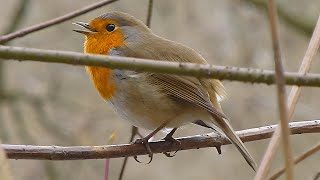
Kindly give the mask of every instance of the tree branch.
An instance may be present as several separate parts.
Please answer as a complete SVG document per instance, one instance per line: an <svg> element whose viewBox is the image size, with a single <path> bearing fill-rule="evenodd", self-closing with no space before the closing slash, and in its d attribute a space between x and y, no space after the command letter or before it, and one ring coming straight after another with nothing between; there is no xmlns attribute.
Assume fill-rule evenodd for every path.
<svg viewBox="0 0 320 180"><path fill-rule="evenodd" d="M115 158L148 154L144 146L140 144L127 144L117 145L95 146L72 146L68 147L56 146L43 146L21 145L17 145L1 144L9 159L27 159L50 160L69 160L92 159ZM199 135L187 137L177 138L182 144L173 144L168 141L162 141L151 142L151 148L154 153L160 153L181 150L196 149L208 147L212 147L229 144L231 143L225 136L219 136L214 133L208 133L210 134ZM262 127L243 130L236 133L245 142L260 140L270 138L274 131L277 125L271 125ZM315 133L320 133L320 120L312 120L310 121L293 122L288 125L292 134Z"/></svg>
<svg viewBox="0 0 320 180"><path fill-rule="evenodd" d="M73 52L60 51L44 50L29 48L2 46L0 46L0 56L0 60L10 60L15 59L21 61L35 61L51 63L60 63L76 65L83 65L107 67L114 69L124 69L138 71L149 72L164 73L199 77L204 78L214 78L222 80L231 80L244 82L274 84L275 82L274 75L274 71L233 67L229 67L208 65L203 65L188 63L182 63L158 61L152 61L144 59L124 57L107 56L99 55L91 55ZM307 74L287 72L285 75L286 85L292 85L305 86L320 87L320 74Z"/></svg>
<svg viewBox="0 0 320 180"><path fill-rule="evenodd" d="M79 9L64 15L47 21L28 27L14 32L12 33L1 36L0 37L0 44L2 44L13 39L24 36L33 32L38 31L51 26L54 25L61 23L65 21L73 18L86 13L93 10L103 6L114 2L118 0L104 0L99 2L98 2L85 7L81 9Z"/></svg>

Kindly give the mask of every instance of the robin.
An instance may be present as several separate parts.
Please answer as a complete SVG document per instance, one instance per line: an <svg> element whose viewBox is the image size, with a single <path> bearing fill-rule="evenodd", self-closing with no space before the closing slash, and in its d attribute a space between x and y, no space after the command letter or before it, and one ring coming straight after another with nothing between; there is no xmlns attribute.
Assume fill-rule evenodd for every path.
<svg viewBox="0 0 320 180"><path fill-rule="evenodd" d="M148 140L163 128L173 128L172 131L164 138L172 141L176 141L172 136L178 127L190 123L194 123L206 127L218 130L219 132L224 133L237 148L251 167L256 170L256 163L240 139L236 134L225 114L223 113L218 100L226 95L221 81L214 79L201 79L194 77L129 71L123 70L113 70L103 67L96 67L86 66L86 70L90 76L95 87L102 97L110 103L121 117L137 127L152 130L150 134L136 142L144 144L152 158L152 152ZM84 53L95 54L130 57L177 62L186 62L202 64L208 64L204 58L198 53L189 47L160 37L155 34L141 21L128 14L120 12L109 12L101 15L88 23L78 22L76 24L87 30L74 30L74 31L85 35Z"/></svg>

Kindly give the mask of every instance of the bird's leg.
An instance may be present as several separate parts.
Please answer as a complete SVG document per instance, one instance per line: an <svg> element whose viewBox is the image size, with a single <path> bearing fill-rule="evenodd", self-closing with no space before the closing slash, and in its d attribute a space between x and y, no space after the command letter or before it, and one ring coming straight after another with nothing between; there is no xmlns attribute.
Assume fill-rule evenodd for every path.
<svg viewBox="0 0 320 180"><path fill-rule="evenodd" d="M169 141L173 144L177 144L180 145L181 143L181 142L177 140L172 137L175 132L177 129L178 128L174 128L165 136L164 140ZM178 152L176 150L172 156L170 153L171 152L163 152L163 155L164 153L167 157L171 157L176 156L174 155Z"/></svg>
<svg viewBox="0 0 320 180"><path fill-rule="evenodd" d="M162 124L156 129L146 136L144 138L138 139L133 143L138 144L143 144L146 148L147 152L148 151L150 159L148 163L147 164L151 163L151 162L153 158L153 153L150 146L150 143L148 142L150 138L151 138L158 132L166 126L170 121L167 121ZM134 156L134 158L137 162L141 162L137 159L137 156Z"/></svg>

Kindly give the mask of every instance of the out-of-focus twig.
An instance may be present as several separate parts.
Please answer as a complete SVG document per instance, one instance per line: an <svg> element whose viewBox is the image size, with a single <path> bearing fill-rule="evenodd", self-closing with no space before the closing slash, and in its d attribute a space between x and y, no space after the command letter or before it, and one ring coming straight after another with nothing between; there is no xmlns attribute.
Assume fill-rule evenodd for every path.
<svg viewBox="0 0 320 180"><path fill-rule="evenodd" d="M294 160L294 164L298 164L299 163L308 157L319 151L320 151L320 143L319 143L302 154ZM281 176L285 171L285 168L282 168L282 169L278 171L273 175L268 179L270 180L274 180Z"/></svg>
<svg viewBox="0 0 320 180"><path fill-rule="evenodd" d="M0 44L4 43L16 38L24 36L33 32L38 31L51 26L54 25L61 23L65 21L81 15L93 10L112 3L118 0L104 0L93 4L91 4L85 7L74 11L64 15L47 21L28 27L6 35L0 36Z"/></svg>
<svg viewBox="0 0 320 180"><path fill-rule="evenodd" d="M310 70L311 64L318 49L319 49L320 41L320 16L319 16L317 24L309 44L308 48L302 61L301 68L300 66L299 72L304 74L308 72ZM293 115L296 104L301 91L301 87L295 87L297 86L293 87L289 95L289 99L288 104L289 108L289 117L291 118ZM267 151L267 152L271 153L267 156L271 157L273 157L268 160L274 159L277 148L279 144L281 132L280 128L275 131L275 132L273 136L270 141ZM267 168L264 170L268 171L271 165L271 161L266 161L262 160L266 163L266 168L268 165L268 170Z"/></svg>
<svg viewBox="0 0 320 180"><path fill-rule="evenodd" d="M43 50L31 48L14 47L0 46L0 56L0 60L37 61L51 63L60 63L76 65L83 65L107 67L114 69L122 69L146 72L151 72L193 76L201 78L213 78L223 80L232 80L244 82L273 84L275 80L274 72L266 70L219 66L194 64L195 63L183 63L149 60L138 58L121 57L113 56L96 55L62 51ZM315 87L320 86L320 74L304 74L287 72L285 75L286 84L290 85L309 86L313 86Z"/></svg>
<svg viewBox="0 0 320 180"><path fill-rule="evenodd" d="M295 29L309 37L312 33L314 28L314 22L309 19L305 19L307 18L305 16L301 16L301 14L294 14L290 13L286 10L284 6L282 6L278 5L277 10L280 19ZM266 9L268 4L267 0L244 0L247 2L252 3L257 7Z"/></svg>
<svg viewBox="0 0 320 180"><path fill-rule="evenodd" d="M281 130L281 134L284 152L285 165L286 169L286 180L293 180L293 162L291 149L290 138L290 132L288 126L289 119L288 114L285 86L284 72L281 57L280 44L279 39L279 35L277 25L277 9L274 0L268 0L268 11L272 41L272 45L273 49L275 66L276 79L278 100L278 106L280 118L280 123L279 123ZM268 148L263 158L260 166L254 179L257 180L262 180L266 178L269 171L270 165L273 159L271 152L274 152L274 150Z"/></svg>
<svg viewBox="0 0 320 180"><path fill-rule="evenodd" d="M153 0L149 0L148 7L147 17L146 24L150 29L151 27L151 22L153 10Z"/></svg>
<svg viewBox="0 0 320 180"><path fill-rule="evenodd" d="M72 146L68 147L54 146L43 146L21 145L15 145L1 144L10 159L30 159L63 160L90 159L115 158L130 156L144 155L149 154L145 148L144 145L138 144L111 145L101 146ZM172 142L163 140L149 143L154 153L172 152L179 150L196 149L208 147L212 147L229 144L231 143L225 136L221 136L214 133L199 135L180 138L176 138L182 143L172 145ZM243 130L236 133L244 142L255 141L270 138L278 125L271 125L262 127ZM288 125L292 134L315 133L320 133L320 120L312 120L310 121L293 122Z"/></svg>
<svg viewBox="0 0 320 180"><path fill-rule="evenodd" d="M318 172L313 179L314 180L320 180L320 172Z"/></svg>
<svg viewBox="0 0 320 180"><path fill-rule="evenodd" d="M305 74L309 72L311 67L311 65L314 59L313 57L315 56L319 48L320 44L320 15L313 33L306 52L303 58L299 71L299 73L301 73ZM289 111L289 119L291 119L294 113L295 108L301 91L301 87L297 86L293 86L290 93L288 97Z"/></svg>

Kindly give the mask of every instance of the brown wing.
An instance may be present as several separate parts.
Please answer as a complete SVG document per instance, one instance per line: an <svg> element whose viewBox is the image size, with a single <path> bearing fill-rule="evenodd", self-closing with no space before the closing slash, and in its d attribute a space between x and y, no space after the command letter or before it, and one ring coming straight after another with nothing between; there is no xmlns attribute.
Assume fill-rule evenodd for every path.
<svg viewBox="0 0 320 180"><path fill-rule="evenodd" d="M226 115L225 115L212 105L208 92L206 91L197 78L182 76L171 75L163 74L149 74L146 78L148 82L157 86L165 93L175 98L191 103L200 107L206 110L211 113L223 118L227 119Z"/></svg>

